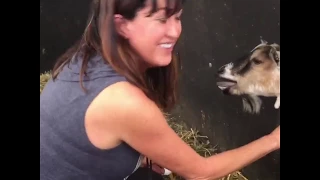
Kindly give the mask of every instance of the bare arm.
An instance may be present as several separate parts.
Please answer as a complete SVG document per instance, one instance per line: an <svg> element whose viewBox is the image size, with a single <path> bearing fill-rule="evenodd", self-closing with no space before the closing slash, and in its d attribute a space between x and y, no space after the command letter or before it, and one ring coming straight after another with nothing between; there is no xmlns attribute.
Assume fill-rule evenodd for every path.
<svg viewBox="0 0 320 180"><path fill-rule="evenodd" d="M101 101L98 103L101 107L102 119L106 126L106 131L111 131L119 137L119 139L125 142L138 151L151 159L161 166L169 169L187 179L216 179L235 171L249 164L271 152L277 149L277 141L270 136L266 136L242 147L216 155L208 158L204 158L199 155L190 147L171 129L159 108L142 93L141 91L127 83L118 83L103 92L100 96ZM108 100L103 101L104 98Z"/></svg>
<svg viewBox="0 0 320 180"><path fill-rule="evenodd" d="M215 179L220 178L228 174L238 170L250 164L266 155L271 152L278 149L276 141L273 137L269 136L265 136L261 138L248 144L236 149L231 150L209 157L206 162L208 166L204 175L204 179L211 179L211 178Z"/></svg>

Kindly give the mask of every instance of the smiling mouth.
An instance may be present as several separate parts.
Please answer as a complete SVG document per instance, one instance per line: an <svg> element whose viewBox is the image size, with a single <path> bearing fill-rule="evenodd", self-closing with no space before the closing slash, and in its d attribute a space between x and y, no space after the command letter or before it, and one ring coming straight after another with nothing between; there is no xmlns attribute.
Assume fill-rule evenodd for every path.
<svg viewBox="0 0 320 180"><path fill-rule="evenodd" d="M159 45L161 48L168 49L172 49L174 47L174 43L170 43L172 42L168 43L170 42L166 43L162 43Z"/></svg>
<svg viewBox="0 0 320 180"><path fill-rule="evenodd" d="M237 82L233 80L221 77L219 77L217 83L216 83L219 88L223 90L224 89L229 88L237 84Z"/></svg>

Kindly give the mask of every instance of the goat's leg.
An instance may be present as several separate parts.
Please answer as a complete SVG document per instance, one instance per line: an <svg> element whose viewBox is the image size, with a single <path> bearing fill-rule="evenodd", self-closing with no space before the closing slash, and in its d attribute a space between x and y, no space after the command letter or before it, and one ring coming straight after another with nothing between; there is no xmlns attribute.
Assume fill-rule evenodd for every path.
<svg viewBox="0 0 320 180"><path fill-rule="evenodd" d="M277 96L276 103L275 101L274 107L275 109L279 109L280 105L280 96L281 95Z"/></svg>

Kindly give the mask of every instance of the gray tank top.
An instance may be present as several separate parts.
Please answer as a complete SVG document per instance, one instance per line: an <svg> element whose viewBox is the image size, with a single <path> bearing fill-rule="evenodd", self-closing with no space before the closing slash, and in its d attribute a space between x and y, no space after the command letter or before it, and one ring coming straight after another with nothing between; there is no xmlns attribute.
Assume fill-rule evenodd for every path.
<svg viewBox="0 0 320 180"><path fill-rule="evenodd" d="M96 96L105 88L117 82L126 81L126 79L115 72L109 65L105 64L101 56L95 56L89 62L86 76L83 81L84 87L88 90L86 95L80 87L79 78L81 63L81 58L75 59L74 57L71 64L66 65L55 81L50 80L43 91L40 96L40 180L121 180L125 179L139 167L143 157L140 154L125 143L123 143L113 149L107 150L101 150L93 146L89 141L85 131L84 122L84 115L89 105Z"/></svg>

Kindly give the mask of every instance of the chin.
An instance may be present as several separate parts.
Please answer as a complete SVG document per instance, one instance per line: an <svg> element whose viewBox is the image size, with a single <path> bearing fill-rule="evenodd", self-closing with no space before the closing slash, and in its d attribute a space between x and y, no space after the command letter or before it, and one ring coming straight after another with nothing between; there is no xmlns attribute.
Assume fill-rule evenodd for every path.
<svg viewBox="0 0 320 180"><path fill-rule="evenodd" d="M159 63L159 65L160 67L167 66L171 63L171 60L169 61Z"/></svg>
<svg viewBox="0 0 320 180"><path fill-rule="evenodd" d="M159 60L160 65L165 66L169 65L171 62L173 57L172 56L172 55L166 57L165 58L164 56L162 60Z"/></svg>
<svg viewBox="0 0 320 180"><path fill-rule="evenodd" d="M171 63L172 59L171 55L170 57L161 58L160 60L160 58L155 60L156 61L153 61L150 63L152 67L162 67L167 66Z"/></svg>

